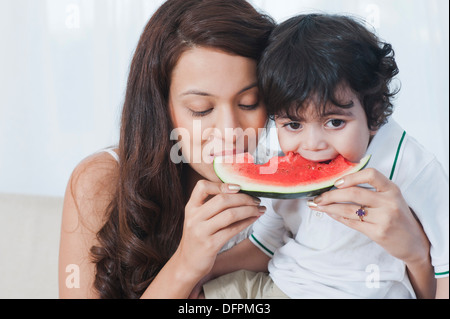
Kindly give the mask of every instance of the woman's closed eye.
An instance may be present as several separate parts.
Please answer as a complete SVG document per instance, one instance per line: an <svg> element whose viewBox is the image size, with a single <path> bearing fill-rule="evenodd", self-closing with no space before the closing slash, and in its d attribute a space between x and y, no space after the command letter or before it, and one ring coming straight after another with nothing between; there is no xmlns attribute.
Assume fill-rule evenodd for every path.
<svg viewBox="0 0 450 319"><path fill-rule="evenodd" d="M259 100L257 103L248 105L249 104L239 104L239 107L245 110L253 110L259 107Z"/></svg>
<svg viewBox="0 0 450 319"><path fill-rule="evenodd" d="M213 108L209 108L209 109L202 111L197 111L190 109L189 109L193 117L201 117L205 116L209 114L213 111Z"/></svg>
<svg viewBox="0 0 450 319"><path fill-rule="evenodd" d="M191 109L189 109L193 117L203 117L208 115L212 112L214 108L210 108L203 111L198 111ZM254 110L258 108L260 104L257 102L256 104L248 105L243 104L239 104L239 107L244 110L249 111Z"/></svg>

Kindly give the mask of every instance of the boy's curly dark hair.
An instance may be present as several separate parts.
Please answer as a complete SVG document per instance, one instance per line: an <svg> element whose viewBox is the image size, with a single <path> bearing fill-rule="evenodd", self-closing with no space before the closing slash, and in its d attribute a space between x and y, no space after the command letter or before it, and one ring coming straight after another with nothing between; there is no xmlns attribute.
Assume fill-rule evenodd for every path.
<svg viewBox="0 0 450 319"><path fill-rule="evenodd" d="M271 35L270 42L258 66L261 91L270 115L285 114L289 115L296 114L312 100L321 104L320 112L325 112L326 103L330 102L341 107L346 107L335 95L341 84L348 85L359 98L365 110L370 130L376 130L384 124L393 111L392 97L400 90L390 90L390 81L399 73L394 57L394 51L391 45L380 41L376 35L368 30L361 21L348 16L323 14L309 14L294 17L280 24Z"/></svg>

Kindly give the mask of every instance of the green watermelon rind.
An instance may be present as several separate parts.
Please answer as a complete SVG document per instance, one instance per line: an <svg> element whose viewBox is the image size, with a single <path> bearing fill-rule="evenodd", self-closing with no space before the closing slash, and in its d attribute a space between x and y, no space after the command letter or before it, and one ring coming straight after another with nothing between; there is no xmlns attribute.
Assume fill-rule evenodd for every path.
<svg viewBox="0 0 450 319"><path fill-rule="evenodd" d="M239 192L243 193L256 197L261 197L275 199L296 199L301 198L314 197L319 195L333 188L333 186L329 186L329 187L317 189L313 191L304 192L296 193L276 193L266 192L250 191L242 190Z"/></svg>
<svg viewBox="0 0 450 319"><path fill-rule="evenodd" d="M249 187L250 186L242 186L239 180L235 180L232 178L227 178L220 169L220 165L219 161L214 160L214 169L216 174L223 183L237 184L241 186L240 192L257 197L262 197L276 199L294 199L299 198L314 197L319 195L334 188L334 183L339 179L347 175L360 171L366 167L372 155L367 155L361 159L360 163L344 171L337 176L333 176L330 180L317 183L313 183L306 186L293 186L285 187L287 191L265 191L260 188L270 188L272 185L262 185L255 183ZM292 192L292 188L297 188L297 191ZM275 188L283 188L280 186L272 186ZM245 184L249 183L247 180Z"/></svg>

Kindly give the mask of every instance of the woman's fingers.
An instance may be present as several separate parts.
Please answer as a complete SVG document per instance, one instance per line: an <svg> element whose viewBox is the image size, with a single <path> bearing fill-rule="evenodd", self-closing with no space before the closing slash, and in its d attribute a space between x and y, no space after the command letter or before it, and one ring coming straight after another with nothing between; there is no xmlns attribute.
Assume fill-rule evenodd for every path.
<svg viewBox="0 0 450 319"><path fill-rule="evenodd" d="M346 176L335 184L339 188L324 193L308 203L311 208L315 210L342 217L346 220L364 221L374 223L378 222L387 208L392 208L395 203L393 199L399 193L397 186L393 183L377 170L369 168ZM357 186L363 184L368 184L374 187L373 189ZM385 208L379 211L377 213L377 209L384 207Z"/></svg>
<svg viewBox="0 0 450 319"><path fill-rule="evenodd" d="M220 194L215 196L208 201L203 206L205 214L202 218L208 219L212 218L219 213L220 213L227 209L243 207L244 206L251 206L255 207L260 205L261 201L257 198L244 194L238 193L240 194Z"/></svg>
<svg viewBox="0 0 450 319"><path fill-rule="evenodd" d="M313 210L314 210L341 217L347 220L362 221L369 223L378 223L384 214L378 214L384 210L380 207L389 207L391 203L387 202L388 197L373 190L368 189L355 186L353 187L329 191L317 197L312 201L308 201L308 206Z"/></svg>
<svg viewBox="0 0 450 319"><path fill-rule="evenodd" d="M371 207L375 207L379 203L379 199L374 196L376 192L369 189L358 187L349 187L351 188L338 189L332 190L324 193L317 197L311 202L308 203L311 208L320 208L324 206L336 203L350 203L359 204L359 206Z"/></svg>
<svg viewBox="0 0 450 319"><path fill-rule="evenodd" d="M246 194L238 193L240 188L236 185L217 183L206 181L199 181L196 185L189 201L186 207L186 216L190 224L194 223L205 223L201 227L205 235L211 235L234 224L233 229L240 225L244 226L252 223L246 219L253 219L253 221L260 217L264 209L258 207L261 202L258 198L253 197Z"/></svg>
<svg viewBox="0 0 450 319"><path fill-rule="evenodd" d="M314 210L322 212L327 214L333 217L340 217L346 220L352 220L360 222L363 221L367 223L373 223L377 222L377 214L375 208L361 207L361 205L353 204L329 204L331 205L322 206L314 208L310 207ZM361 208L364 211L359 211Z"/></svg>
<svg viewBox="0 0 450 319"><path fill-rule="evenodd" d="M376 191L381 192L387 191L391 189L393 184L390 180L381 173L375 169L371 168L367 168L355 173L347 175L342 178L335 183L335 186L340 189L354 186L362 184L368 184L375 188Z"/></svg>
<svg viewBox="0 0 450 319"><path fill-rule="evenodd" d="M191 205L198 206L202 205L210 196L220 194L230 194L239 192L240 188L239 185L228 184L212 182L205 180L199 180L193 190L189 201Z"/></svg>
<svg viewBox="0 0 450 319"><path fill-rule="evenodd" d="M376 224L369 222L362 222L358 219L359 220L351 219L347 218L340 215L334 214L329 214L327 215L339 222L355 230L365 234L367 235L372 233L376 230L378 226Z"/></svg>
<svg viewBox="0 0 450 319"><path fill-rule="evenodd" d="M216 233L226 228L234 229L237 223L245 222L242 224L247 224L246 220L252 219L254 221L261 216L265 212L266 208L263 206L241 206L227 209L221 212L212 218L208 221L209 227L212 233Z"/></svg>
<svg viewBox="0 0 450 319"><path fill-rule="evenodd" d="M252 217L237 222L232 224L225 228L220 229L220 230L213 235L217 238L218 238L219 242L224 243L228 242L230 239L244 230L256 221L258 217Z"/></svg>

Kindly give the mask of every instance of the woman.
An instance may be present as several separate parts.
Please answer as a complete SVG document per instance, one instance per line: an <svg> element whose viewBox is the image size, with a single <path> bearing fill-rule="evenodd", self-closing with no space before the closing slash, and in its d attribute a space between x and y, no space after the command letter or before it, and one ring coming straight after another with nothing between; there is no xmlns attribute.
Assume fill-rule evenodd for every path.
<svg viewBox="0 0 450 319"><path fill-rule="evenodd" d="M131 65L122 117L120 142L117 150L118 162L105 151L95 154L81 162L73 172L66 191L62 224L60 254L60 296L71 298L187 298L195 286L212 268L217 254L224 245L254 222L264 211L259 200L240 193L237 185L222 184L215 175L211 163L211 158L218 155L253 151L257 136L242 134L265 126L266 113L260 99L257 83L256 66L274 24L270 18L260 14L244 0L169 0L162 5L152 17L142 34ZM410 247L399 242L397 246L408 254ZM411 236L424 234L418 224ZM226 139L229 128L235 129L236 134ZM429 250L428 243L424 241L422 246ZM178 150L181 145L182 162ZM428 285L425 280L421 287Z"/></svg>

